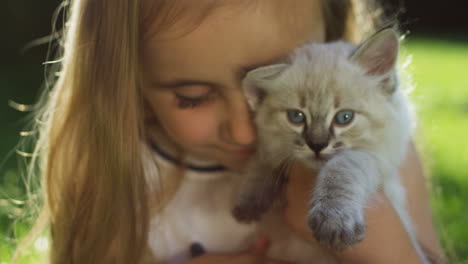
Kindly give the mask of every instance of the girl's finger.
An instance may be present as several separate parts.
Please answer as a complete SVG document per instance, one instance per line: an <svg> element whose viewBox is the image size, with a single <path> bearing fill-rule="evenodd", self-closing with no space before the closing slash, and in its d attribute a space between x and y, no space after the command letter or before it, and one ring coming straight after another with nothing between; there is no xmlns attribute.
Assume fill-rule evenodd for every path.
<svg viewBox="0 0 468 264"><path fill-rule="evenodd" d="M261 235L254 245L249 249L249 253L256 255L265 255L270 245L270 242L265 236Z"/></svg>
<svg viewBox="0 0 468 264"><path fill-rule="evenodd" d="M259 261L264 264L297 264L299 263L287 261L270 260L265 258L265 256L270 246L270 241L266 236L262 235L261 235L253 246L250 248L249 253L262 257Z"/></svg>

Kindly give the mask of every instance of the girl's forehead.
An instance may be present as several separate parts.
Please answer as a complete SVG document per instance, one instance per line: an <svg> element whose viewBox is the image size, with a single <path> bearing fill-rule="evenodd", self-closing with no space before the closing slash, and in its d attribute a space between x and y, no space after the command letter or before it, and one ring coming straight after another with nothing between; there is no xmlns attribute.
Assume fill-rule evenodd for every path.
<svg viewBox="0 0 468 264"><path fill-rule="evenodd" d="M259 15L269 15L275 18L279 22L275 26L289 27L288 30L290 30L303 33L303 26L311 26L309 22L313 22L312 29L323 26L322 0L211 0L143 0L141 5L142 13L142 28L143 40L147 40L151 38L158 38L165 39L173 37L178 37L188 33L202 24L219 23L231 23L238 19L244 14L250 14L242 17L251 20L254 24L255 17Z"/></svg>
<svg viewBox="0 0 468 264"><path fill-rule="evenodd" d="M182 17L165 29L144 40L143 47L143 57L146 70L157 79L169 79L181 76L194 79L201 78L213 80L220 76L227 77L221 70L227 70L231 72L235 66L240 72L243 68L270 63L285 56L297 46L309 41L316 41L320 42L324 40L324 28L320 0L259 0L250 2L231 0L217 0L228 4L217 6L196 23L191 25L187 23L194 18L188 9L187 17ZM213 76L206 72L210 68Z"/></svg>

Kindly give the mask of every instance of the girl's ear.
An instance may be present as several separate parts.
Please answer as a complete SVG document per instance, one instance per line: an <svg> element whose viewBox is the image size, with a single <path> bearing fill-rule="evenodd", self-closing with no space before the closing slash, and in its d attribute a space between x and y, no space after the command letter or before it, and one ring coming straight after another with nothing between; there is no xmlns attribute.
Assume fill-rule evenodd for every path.
<svg viewBox="0 0 468 264"><path fill-rule="evenodd" d="M284 70L291 65L285 64L275 64L272 65L260 67L248 72L242 83L244 94L251 109L256 110L257 106L262 102L268 92L269 84L279 76Z"/></svg>
<svg viewBox="0 0 468 264"><path fill-rule="evenodd" d="M357 47L357 48L350 57L351 61L355 62L365 69L366 74L374 76L375 75L386 75L392 72L397 60L399 48L399 41L397 33L392 29L385 29L376 33L363 43Z"/></svg>

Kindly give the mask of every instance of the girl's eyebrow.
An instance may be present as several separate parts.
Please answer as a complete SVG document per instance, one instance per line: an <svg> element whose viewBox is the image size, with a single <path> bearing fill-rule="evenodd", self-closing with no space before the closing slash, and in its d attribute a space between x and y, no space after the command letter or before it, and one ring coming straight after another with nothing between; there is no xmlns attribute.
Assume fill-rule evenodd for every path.
<svg viewBox="0 0 468 264"><path fill-rule="evenodd" d="M217 87L222 86L218 83L209 81L198 80L194 79L177 78L173 80L163 81L152 81L151 83L153 87L159 87L173 89L189 86L202 86ZM283 62L284 63L286 57L282 55L282 57L271 60L267 62L260 63L247 65L248 66L243 66L238 68L237 73L240 78L243 78L247 72L248 72L259 67L275 64Z"/></svg>

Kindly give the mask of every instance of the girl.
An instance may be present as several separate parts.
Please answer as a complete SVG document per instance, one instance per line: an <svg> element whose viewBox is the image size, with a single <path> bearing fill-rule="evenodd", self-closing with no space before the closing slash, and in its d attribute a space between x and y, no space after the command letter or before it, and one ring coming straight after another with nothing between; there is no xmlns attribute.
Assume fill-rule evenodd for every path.
<svg viewBox="0 0 468 264"><path fill-rule="evenodd" d="M283 263L265 256L269 246L269 237L255 236L254 226L236 224L229 214L230 208L225 197L230 192L229 183L255 151L255 129L239 83L247 71L283 58L294 48L308 41L322 42L340 39L356 43L382 25L379 10L372 1L350 0L198 0L71 0L64 38L64 50L56 83L44 98L46 102L38 116L39 138L34 156L41 171L45 201L42 217L50 226L51 245L50 263L228 263ZM385 199L374 202L366 211L368 227L365 240L354 248L340 252L332 252L315 244L305 221L308 197L315 180L310 171L296 165L291 173L285 196L288 203L284 213L284 220L294 234L308 242L318 264L331 258L340 263L421 263L396 214ZM412 145L401 172L408 192L409 207L420 243L430 256L441 256L440 250L432 223L423 177L417 155ZM190 248L193 254L209 252L194 258L189 258Z"/></svg>

